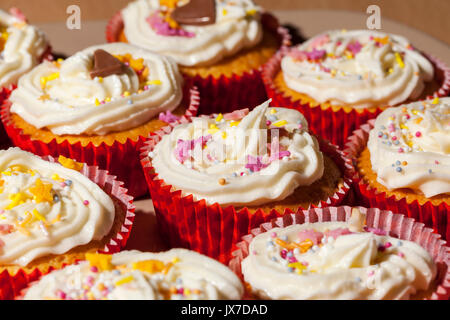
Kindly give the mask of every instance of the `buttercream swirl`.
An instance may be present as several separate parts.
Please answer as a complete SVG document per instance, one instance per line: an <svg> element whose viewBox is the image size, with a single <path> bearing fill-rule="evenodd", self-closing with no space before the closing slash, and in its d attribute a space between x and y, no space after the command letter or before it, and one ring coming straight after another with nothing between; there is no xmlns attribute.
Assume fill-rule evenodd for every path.
<svg viewBox="0 0 450 320"><path fill-rule="evenodd" d="M0 86L6 86L10 84L16 83L20 76L32 69L35 65L39 64L40 60L48 47L48 43L44 34L37 28L14 16L9 14L0 9Z"/></svg>
<svg viewBox="0 0 450 320"><path fill-rule="evenodd" d="M93 240L100 240L110 231L115 215L115 209L112 200L100 187L78 171L66 168L56 163L51 163L18 148L12 148L0 151L0 264L25 266L36 258L52 254L62 254L75 247L86 244Z"/></svg>
<svg viewBox="0 0 450 320"><path fill-rule="evenodd" d="M157 33L148 22L148 18L164 7L159 0L137 0L129 4L122 12L124 23L124 32L129 42L171 57L179 64L185 66L205 66L214 64L225 57L233 55L242 49L255 46L262 38L262 27L260 21L260 9L250 0L233 0L215 1L216 18L213 24L200 26L192 25L181 25L182 30L189 36L162 35ZM178 1L178 5L184 5L186 1Z"/></svg>
<svg viewBox="0 0 450 320"><path fill-rule="evenodd" d="M408 188L424 195L429 198L441 194L450 194L450 98L436 98L404 105L386 110L377 117L374 128L370 133L368 143L372 168L376 172L378 181L389 189Z"/></svg>
<svg viewBox="0 0 450 320"><path fill-rule="evenodd" d="M24 299L64 299L151 300L171 299L208 300L241 299L243 292L243 287L238 277L230 270L219 262L195 252L184 249L173 249L169 251L158 253L147 253L136 251L124 251L110 256L102 255L89 257L90 261L72 265L60 270L55 271L41 278L39 282L30 287L25 294ZM108 260L99 268L95 267L100 259Z"/></svg>
<svg viewBox="0 0 450 320"><path fill-rule="evenodd" d="M302 114L295 110L284 108L269 108L269 100L248 113L248 109L214 117L203 117L193 118L192 123L176 126L172 133L163 137L151 154L153 166L161 179L178 189L199 199L204 199L211 204L216 202L223 205L257 205L284 199L294 192L297 187L308 185L321 178L324 170L323 157L316 139L308 133L308 125Z"/></svg>
<svg viewBox="0 0 450 320"><path fill-rule="evenodd" d="M242 261L242 270L245 281L251 285L252 289L264 298L277 299L332 299L357 300L408 299L419 291L428 289L436 275L436 267L430 254L423 248L414 242L397 239L386 235L378 229L373 232L366 232L360 227L352 226L352 222L323 222L319 223L307 223L272 229L255 237L250 244L249 250L250 254Z"/></svg>
<svg viewBox="0 0 450 320"><path fill-rule="evenodd" d="M113 43L86 48L63 61L51 62L44 62L22 77L19 81L18 88L12 92L10 99L12 101L11 112L16 113L29 123L38 128L47 128L57 135L69 134L78 135L84 134L91 135L102 135L111 132L127 130L138 126L148 121L163 111L173 111L179 104L182 98L182 79L177 66L173 60L131 45L120 43ZM93 54L98 49L102 49L117 57L128 65L123 74L115 74L104 77L91 78L90 73L93 66Z"/></svg>
<svg viewBox="0 0 450 320"><path fill-rule="evenodd" d="M411 45L407 39L401 36L374 31L362 30L355 30L349 31L329 31L313 38L298 46L282 59L281 65L284 79L288 87L297 92L305 94L321 103L327 102L333 105L343 105L358 108L378 107L387 105L392 106L403 102L409 99L417 99L423 91L425 83L432 80L434 72L432 64L415 49Z"/></svg>

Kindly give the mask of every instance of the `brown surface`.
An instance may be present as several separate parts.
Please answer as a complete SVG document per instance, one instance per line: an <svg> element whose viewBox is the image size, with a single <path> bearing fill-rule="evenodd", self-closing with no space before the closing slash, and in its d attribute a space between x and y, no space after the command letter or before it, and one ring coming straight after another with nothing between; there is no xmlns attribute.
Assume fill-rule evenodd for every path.
<svg viewBox="0 0 450 320"><path fill-rule="evenodd" d="M444 195L438 195L431 198L426 198L424 195L415 193L412 189L403 189L389 190L381 184L377 182L377 175L372 169L369 150L366 147L361 153L357 160L357 169L359 173L367 184L379 192L385 192L388 197L395 196L397 200L405 198L408 203L412 203L413 201L418 200L419 204L423 205L425 202L430 201L433 205L437 206L444 202L450 203L450 196Z"/></svg>
<svg viewBox="0 0 450 320"><path fill-rule="evenodd" d="M450 36L448 32L450 28L450 20L448 16L450 9L450 1L446 0L331 0L255 0L256 3L269 10L288 10L293 11L293 9L308 10L324 9L329 10L350 10L364 15L364 22L367 17L366 10L369 5L375 4L381 7L381 18L388 18L410 26L427 33L450 45ZM80 5L82 18L85 21L92 20L106 20L131 1L125 0L99 0L95 1L89 0L1 0L0 8L5 9L14 6L21 8L29 18L34 23L65 21L68 16L65 9L70 5Z"/></svg>

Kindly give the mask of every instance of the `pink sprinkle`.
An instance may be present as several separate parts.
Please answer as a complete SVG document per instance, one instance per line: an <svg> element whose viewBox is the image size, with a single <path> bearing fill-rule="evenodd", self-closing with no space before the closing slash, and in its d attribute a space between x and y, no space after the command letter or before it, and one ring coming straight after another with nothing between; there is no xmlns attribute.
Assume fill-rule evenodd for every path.
<svg viewBox="0 0 450 320"><path fill-rule="evenodd" d="M0 234L6 234L10 233L13 229L13 225L7 224L0 224Z"/></svg>
<svg viewBox="0 0 450 320"><path fill-rule="evenodd" d="M146 84L144 87L144 90L148 90L149 88L148 84L147 86Z"/></svg>
<svg viewBox="0 0 450 320"><path fill-rule="evenodd" d="M158 11L156 11L146 19L146 20L154 31L159 35L170 36L195 37L195 33L189 32L183 29L171 28L168 22L165 21L160 13L159 9Z"/></svg>
<svg viewBox="0 0 450 320"><path fill-rule="evenodd" d="M89 206L89 201L88 200L84 200L83 203L83 204L87 206L88 204Z"/></svg>
<svg viewBox="0 0 450 320"><path fill-rule="evenodd" d="M347 46L347 50L349 50L354 55L358 54L361 50L363 46L361 44L359 41L356 41L351 43Z"/></svg>
<svg viewBox="0 0 450 320"><path fill-rule="evenodd" d="M298 261L297 260L294 256L292 256L288 258L288 262L290 263L294 263Z"/></svg>
<svg viewBox="0 0 450 320"><path fill-rule="evenodd" d="M404 149L403 148L399 148L398 151L399 153L403 153L404 151Z"/></svg>
<svg viewBox="0 0 450 320"><path fill-rule="evenodd" d="M248 169L253 172L257 172L267 167L269 165L267 164L262 162L262 156L257 156L255 157L251 155L248 155L247 158L247 163L245 166L246 169Z"/></svg>
<svg viewBox="0 0 450 320"><path fill-rule="evenodd" d="M60 184L62 188L63 186L63 188L68 185L64 182L60 182L62 183Z"/></svg>
<svg viewBox="0 0 450 320"><path fill-rule="evenodd" d="M66 299L66 293L64 291L60 290L59 290L56 292L56 296L61 299L64 300Z"/></svg>
<svg viewBox="0 0 450 320"><path fill-rule="evenodd" d="M332 238L337 239L339 236L351 234L353 233L347 228L338 228L336 229L335 229L325 232L325 236L330 237L334 237Z"/></svg>
<svg viewBox="0 0 450 320"><path fill-rule="evenodd" d="M394 132L395 131L395 127L394 124L389 124L388 127L388 131L390 132Z"/></svg>
<svg viewBox="0 0 450 320"><path fill-rule="evenodd" d="M97 273L98 272L98 268L95 266L91 266L90 269L91 272Z"/></svg>
<svg viewBox="0 0 450 320"><path fill-rule="evenodd" d="M270 126L271 125L271 121L267 120L266 123L267 126Z"/></svg>
<svg viewBox="0 0 450 320"><path fill-rule="evenodd" d="M302 61L307 59L310 60L316 61L320 60L326 55L326 51L324 50L318 50L314 48L311 52L299 50L297 48L293 48L289 53L289 57L290 56L294 59Z"/></svg>
<svg viewBox="0 0 450 320"><path fill-rule="evenodd" d="M270 236L273 238L274 238L278 235L274 232L272 232Z"/></svg>
<svg viewBox="0 0 450 320"><path fill-rule="evenodd" d="M253 255L257 255L257 251L255 250L251 253L253 253Z"/></svg>
<svg viewBox="0 0 450 320"><path fill-rule="evenodd" d="M300 243L308 239L309 239L315 244L313 245L318 245L323 237L323 233L312 229L307 229L309 230L306 230L299 232L298 237L298 242L300 242Z"/></svg>
<svg viewBox="0 0 450 320"><path fill-rule="evenodd" d="M302 262L301 262L303 266L307 266L306 267L310 264L308 262L304 261Z"/></svg>
<svg viewBox="0 0 450 320"><path fill-rule="evenodd" d="M298 128L301 129L303 128L303 125L302 124L298 124Z"/></svg>
<svg viewBox="0 0 450 320"><path fill-rule="evenodd" d="M325 35L322 35L315 37L312 41L310 45L310 49L311 49L322 46L330 41L329 35L327 34L323 34Z"/></svg>
<svg viewBox="0 0 450 320"><path fill-rule="evenodd" d="M184 288L180 288L178 289L177 290L177 294L179 294L183 295L184 293Z"/></svg>
<svg viewBox="0 0 450 320"><path fill-rule="evenodd" d="M421 135L422 135L420 131L417 131L415 134L416 137L421 137Z"/></svg>
<svg viewBox="0 0 450 320"><path fill-rule="evenodd" d="M162 112L159 115L159 120L169 123L175 122L176 121L180 119L181 118L171 113L171 111L167 110L166 113Z"/></svg>
<svg viewBox="0 0 450 320"><path fill-rule="evenodd" d="M388 242L386 242L384 246L386 249L392 246L392 243Z"/></svg>
<svg viewBox="0 0 450 320"><path fill-rule="evenodd" d="M9 13L19 20L23 22L26 22L27 20L25 16L21 10L15 7L12 7L9 9Z"/></svg>
<svg viewBox="0 0 450 320"><path fill-rule="evenodd" d="M373 270L369 272L368 271L368 275L369 277L374 275L375 272Z"/></svg>
<svg viewBox="0 0 450 320"><path fill-rule="evenodd" d="M397 138L396 136L392 136L392 140L394 141L398 139Z"/></svg>
<svg viewBox="0 0 450 320"><path fill-rule="evenodd" d="M402 258L404 258L405 255L403 254L405 253L399 252L398 251L398 256Z"/></svg>
<svg viewBox="0 0 450 320"><path fill-rule="evenodd" d="M378 228L366 227L363 229L368 232L370 232L376 235L384 236L387 235L387 232L384 230Z"/></svg>
<svg viewBox="0 0 450 320"><path fill-rule="evenodd" d="M437 165L441 163L437 160L435 160L435 164L437 164Z"/></svg>
<svg viewBox="0 0 450 320"><path fill-rule="evenodd" d="M284 249L280 252L280 257L281 255L282 259L286 259L287 252L288 251Z"/></svg>
<svg viewBox="0 0 450 320"><path fill-rule="evenodd" d="M405 115L405 116L408 121L410 119L410 115L408 114Z"/></svg>
<svg viewBox="0 0 450 320"><path fill-rule="evenodd" d="M223 114L223 118L226 120L239 120L243 118L249 113L249 109L247 108L244 109L238 110L228 113Z"/></svg>

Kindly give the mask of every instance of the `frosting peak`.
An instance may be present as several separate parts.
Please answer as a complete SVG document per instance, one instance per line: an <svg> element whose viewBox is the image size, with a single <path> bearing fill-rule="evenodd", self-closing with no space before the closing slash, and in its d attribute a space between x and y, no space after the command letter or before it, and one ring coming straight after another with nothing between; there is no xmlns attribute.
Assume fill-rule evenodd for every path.
<svg viewBox="0 0 450 320"><path fill-rule="evenodd" d="M320 103L328 102L333 105L343 105L358 108L364 108L396 105L409 99L417 99L423 91L425 83L432 80L434 72L432 64L410 45L407 39L397 35L383 33L378 31L356 30L349 31L330 31L315 37L292 49L290 53L282 59L281 65L286 83L290 88L300 93L306 94Z"/></svg>
<svg viewBox="0 0 450 320"><path fill-rule="evenodd" d="M269 107L269 100L250 112L246 109L227 114L220 114L215 117L201 117L193 118L191 123L175 127L171 134L164 136L154 149L152 163L160 178L177 188L192 194L199 199L206 199L208 203L243 205L256 205L286 198L299 186L308 185L321 178L324 169L323 158L316 139L308 133L308 126L302 114L292 109Z"/></svg>
<svg viewBox="0 0 450 320"><path fill-rule="evenodd" d="M377 173L377 180L389 189L404 188L409 188L422 193L428 198L441 194L450 194L450 98L436 98L387 109L377 117L374 128L370 133L368 143L373 171Z"/></svg>
<svg viewBox="0 0 450 320"><path fill-rule="evenodd" d="M45 127L57 135L72 134L102 135L110 132L127 130L147 122L161 112L175 110L182 98L182 78L175 63L172 59L123 43L112 43L105 45L94 46L83 50L63 61L45 62L35 68L20 79L17 89L12 92L10 99L12 101L11 112L16 113L26 121L39 129ZM103 77L91 77L91 72L96 69L95 62L95 53L102 49L110 56L110 63L120 64L120 72L114 72ZM104 64L103 69L111 67Z"/></svg>

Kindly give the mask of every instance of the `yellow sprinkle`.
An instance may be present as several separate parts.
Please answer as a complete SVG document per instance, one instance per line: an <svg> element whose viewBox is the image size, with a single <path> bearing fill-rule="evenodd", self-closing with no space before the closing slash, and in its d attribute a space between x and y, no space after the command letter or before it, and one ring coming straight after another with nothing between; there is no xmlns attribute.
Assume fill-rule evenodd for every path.
<svg viewBox="0 0 450 320"><path fill-rule="evenodd" d="M85 258L88 262L89 260L90 266L92 266L97 267L100 271L105 270L112 270L113 268L111 261L112 256L107 254L91 253L87 253L85 254Z"/></svg>
<svg viewBox="0 0 450 320"><path fill-rule="evenodd" d="M172 259L172 263L175 264L179 262L181 260L177 257L175 257Z"/></svg>
<svg viewBox="0 0 450 320"><path fill-rule="evenodd" d="M393 73L394 69L393 71L393 68L389 68L388 72L389 74Z"/></svg>
<svg viewBox="0 0 450 320"><path fill-rule="evenodd" d="M210 124L209 128L207 132L211 134L213 134L217 132L218 131L219 131L218 127L214 124Z"/></svg>
<svg viewBox="0 0 450 320"><path fill-rule="evenodd" d="M419 111L414 109L411 111L414 115L418 115L419 113Z"/></svg>
<svg viewBox="0 0 450 320"><path fill-rule="evenodd" d="M60 221L61 217L60 214L56 214L58 215L52 220L51 220L50 224L53 224Z"/></svg>
<svg viewBox="0 0 450 320"><path fill-rule="evenodd" d="M228 10L224 9L222 11L223 16L226 16L228 12L226 11Z"/></svg>
<svg viewBox="0 0 450 320"><path fill-rule="evenodd" d="M256 14L257 10L255 9L251 9L246 11L247 15L252 16Z"/></svg>
<svg viewBox="0 0 450 320"><path fill-rule="evenodd" d="M98 82L101 83L103 82L103 77L98 77Z"/></svg>
<svg viewBox="0 0 450 320"><path fill-rule="evenodd" d="M46 221L45 217L41 215L37 209L33 209L32 214L33 212L33 214L37 219L41 221L46 222Z"/></svg>
<svg viewBox="0 0 450 320"><path fill-rule="evenodd" d="M400 128L403 129L404 129L408 130L409 128L409 127L403 124L400 124Z"/></svg>
<svg viewBox="0 0 450 320"><path fill-rule="evenodd" d="M59 175L55 173L56 174L52 174L51 176L51 180L52 179L56 181L62 180L61 179Z"/></svg>
<svg viewBox="0 0 450 320"><path fill-rule="evenodd" d="M239 125L240 121L230 121L230 127L236 126Z"/></svg>
<svg viewBox="0 0 450 320"><path fill-rule="evenodd" d="M287 124L287 121L285 120L280 120L278 121L274 123L273 122L273 126L279 127L283 126Z"/></svg>
<svg viewBox="0 0 450 320"><path fill-rule="evenodd" d="M5 209L8 210L10 210L15 207L21 204L25 203L26 199L27 200L31 198L26 194L21 192L18 193L12 194L11 193L8 197L11 202Z"/></svg>
<svg viewBox="0 0 450 320"><path fill-rule="evenodd" d="M422 122L423 118L419 117L420 118L417 118L413 121L417 124L420 124Z"/></svg>
<svg viewBox="0 0 450 320"><path fill-rule="evenodd" d="M132 262L132 267L134 270L138 270L149 273L153 274L154 273L163 272L161 271L165 268L165 264L162 261L158 260L143 260L145 261L140 261L133 263Z"/></svg>
<svg viewBox="0 0 450 320"><path fill-rule="evenodd" d="M227 138L227 134L224 130L222 133L222 138L225 139Z"/></svg>
<svg viewBox="0 0 450 320"><path fill-rule="evenodd" d="M149 80L151 81L147 81L146 84L147 85L160 85L162 84L161 80Z"/></svg>
<svg viewBox="0 0 450 320"><path fill-rule="evenodd" d="M274 108L271 108L270 110L270 114L276 114L277 112L278 111Z"/></svg>
<svg viewBox="0 0 450 320"><path fill-rule="evenodd" d="M100 104L100 100L99 102L98 98L95 98L95 106L99 106Z"/></svg>
<svg viewBox="0 0 450 320"><path fill-rule="evenodd" d="M149 74L149 70L148 67L145 67L141 74L141 78L144 79L146 79L147 78Z"/></svg>
<svg viewBox="0 0 450 320"><path fill-rule="evenodd" d="M56 61L56 62L61 63L65 60L61 58L58 58Z"/></svg>
<svg viewBox="0 0 450 320"><path fill-rule="evenodd" d="M25 219L20 222L19 225L20 227L24 227L25 226L30 222L31 222L32 218L33 218L29 211L26 211L25 214L26 215Z"/></svg>
<svg viewBox="0 0 450 320"><path fill-rule="evenodd" d="M403 60L401 56L398 52L395 52L395 54L396 60L400 67L403 68L405 67Z"/></svg>
<svg viewBox="0 0 450 320"><path fill-rule="evenodd" d="M115 285L118 286L128 283L134 280L133 276L130 275L130 276L123 278L115 282Z"/></svg>
<svg viewBox="0 0 450 320"><path fill-rule="evenodd" d="M83 168L83 164L72 159L64 157L65 156L59 156L58 161L60 164L67 168L79 171Z"/></svg>
<svg viewBox="0 0 450 320"><path fill-rule="evenodd" d="M223 115L220 113L219 113L215 120L217 122L219 122L223 119Z"/></svg>
<svg viewBox="0 0 450 320"><path fill-rule="evenodd" d="M435 97L432 101L431 103L435 105L439 103L439 97Z"/></svg>
<svg viewBox="0 0 450 320"><path fill-rule="evenodd" d="M105 100L105 102L110 102L111 100L111 98L110 97L106 97Z"/></svg>
<svg viewBox="0 0 450 320"><path fill-rule="evenodd" d="M187 296L189 296L191 293L192 292L188 289L184 289L184 294Z"/></svg>
<svg viewBox="0 0 450 320"><path fill-rule="evenodd" d="M126 97L130 96L130 92L129 91L125 91L123 94L124 97Z"/></svg>
<svg viewBox="0 0 450 320"><path fill-rule="evenodd" d="M50 96L48 94L45 94L41 95L38 99L38 100L45 101L50 99Z"/></svg>

